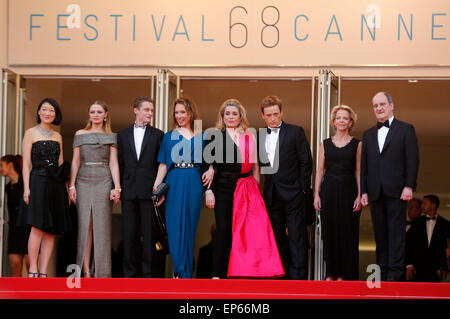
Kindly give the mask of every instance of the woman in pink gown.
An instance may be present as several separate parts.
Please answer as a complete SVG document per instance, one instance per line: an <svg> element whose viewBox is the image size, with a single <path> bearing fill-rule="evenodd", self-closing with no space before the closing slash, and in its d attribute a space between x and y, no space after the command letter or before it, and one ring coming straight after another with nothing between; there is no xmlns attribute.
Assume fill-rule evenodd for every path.
<svg viewBox="0 0 450 319"><path fill-rule="evenodd" d="M207 206L215 209L216 223L216 233L213 244L213 261L212 270L213 278L233 277L256 278L266 278L281 277L285 275L269 218L258 184L259 176L259 169L256 159L256 145L254 135L248 130L245 110L237 100L229 99L223 104L219 113L219 119L217 127L223 133L218 135L223 139L224 147L223 162L214 164L217 171L213 184L213 192L208 193L206 199ZM226 150L234 150L234 156L226 156ZM227 146L226 143L233 143L232 147Z"/></svg>

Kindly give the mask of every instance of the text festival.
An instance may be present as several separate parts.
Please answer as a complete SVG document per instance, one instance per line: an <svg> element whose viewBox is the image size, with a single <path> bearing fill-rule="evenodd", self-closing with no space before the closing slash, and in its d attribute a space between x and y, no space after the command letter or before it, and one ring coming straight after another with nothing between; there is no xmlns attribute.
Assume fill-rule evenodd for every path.
<svg viewBox="0 0 450 319"><path fill-rule="evenodd" d="M206 43L213 43L218 36L208 28L208 23L218 23L203 13L194 18L199 20L192 22L193 16L158 14L147 13L127 15L119 13L113 13L98 15L91 13L82 14L80 5L70 5L67 9L67 13L62 13L52 17L41 12L34 12L29 14L29 40L34 41L38 38L40 32L51 32L55 34L55 41L69 41L76 37L80 37L88 41L94 41L106 36L108 41L152 41L156 44L161 41L183 41L187 43L193 39ZM286 32L291 40L300 43L307 41L312 37L321 37L323 41L346 41L346 30L340 27L344 17L331 13L322 29L316 27L314 32L321 33L312 35L308 25L312 23L313 17L308 13L290 14L291 18L288 24L282 24L285 26L290 24L289 30L283 29L280 24L281 19L287 19L287 15L283 15L276 6L267 6L256 12L252 12L244 6L236 6L228 9L227 26L222 30L227 30L227 36L222 38L228 41L230 46L236 48L243 48L251 41L257 41L266 48L276 48L280 42L280 33ZM383 21L383 25L390 25L392 38L399 41L413 41L417 32L414 23L419 18L429 20L429 28L427 32L427 38L432 41L447 40L444 34L448 17L447 12L434 12L428 17L418 17L414 14L399 13L394 15L392 21ZM382 17L380 8L375 8L372 13L361 13L358 25L353 26L360 29L359 36L361 41L377 41L377 30ZM54 26L52 30L47 30L43 27L44 19L50 19ZM145 28L145 32L138 33L137 28ZM194 27L194 22L201 23L201 27ZM78 33L71 30L78 29Z"/></svg>

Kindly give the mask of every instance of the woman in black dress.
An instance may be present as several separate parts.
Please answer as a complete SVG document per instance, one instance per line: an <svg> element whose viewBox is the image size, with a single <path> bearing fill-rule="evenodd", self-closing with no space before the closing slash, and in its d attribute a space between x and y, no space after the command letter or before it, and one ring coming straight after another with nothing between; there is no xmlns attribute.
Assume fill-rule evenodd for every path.
<svg viewBox="0 0 450 319"><path fill-rule="evenodd" d="M24 187L23 202L20 219L20 224L31 225L31 230L28 243L28 252L30 260L28 277L47 277L47 268L54 248L55 234L63 233L70 230L70 216L68 208L68 197L65 182L70 168L67 162L63 162L62 143L62 138L60 134L52 129L52 124L59 125L62 118L61 112L58 104L54 99L46 98L39 105L37 111L37 125L27 130L24 135L22 150L23 154L23 177ZM40 256L38 269L38 261L39 251Z"/></svg>
<svg viewBox="0 0 450 319"><path fill-rule="evenodd" d="M22 274L22 268L24 259L28 269L29 264L29 260L27 251L27 247L29 232L27 228L17 226L17 219L20 208L21 197L23 190L23 182L21 174L22 169L21 168L22 157L19 155L6 155L0 158L0 170L2 175L10 180L6 186L5 191L7 199L8 215L9 215L8 224L9 228L8 233L8 243L7 250L11 271L11 277L20 277Z"/></svg>
<svg viewBox="0 0 450 319"><path fill-rule="evenodd" d="M360 200L360 170L361 142L349 134L357 119L355 112L349 107L345 105L338 105L332 109L330 122L336 132L334 136L323 141L320 146L318 168L316 175L315 186L314 206L317 211L321 211L322 219L322 229L324 245L324 255L326 263L326 280L357 280L359 263L358 253L359 237L359 221L361 205Z"/></svg>
<svg viewBox="0 0 450 319"><path fill-rule="evenodd" d="M256 143L248 124L245 108L237 99L228 99L222 105L219 111L215 132L211 137L211 143L217 147L212 155L215 159L212 163L216 171L211 190L206 191L206 204L208 208L213 208L215 213L216 229L213 242L211 274L213 279L242 277L249 278L261 278L280 277L285 275L280 256L276 244L272 228L259 187L259 167L256 161Z"/></svg>

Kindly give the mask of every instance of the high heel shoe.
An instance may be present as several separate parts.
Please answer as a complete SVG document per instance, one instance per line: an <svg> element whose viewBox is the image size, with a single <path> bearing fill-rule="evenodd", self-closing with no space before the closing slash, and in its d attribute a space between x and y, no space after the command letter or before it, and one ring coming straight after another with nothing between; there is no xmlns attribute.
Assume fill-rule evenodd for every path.
<svg viewBox="0 0 450 319"><path fill-rule="evenodd" d="M38 277L38 273L36 272L28 272L28 278L37 278Z"/></svg>
<svg viewBox="0 0 450 319"><path fill-rule="evenodd" d="M46 273L39 273L38 276L40 278L47 278L48 277Z"/></svg>
<svg viewBox="0 0 450 319"><path fill-rule="evenodd" d="M89 271L85 272L84 271L83 276L86 278L91 278L91 272Z"/></svg>

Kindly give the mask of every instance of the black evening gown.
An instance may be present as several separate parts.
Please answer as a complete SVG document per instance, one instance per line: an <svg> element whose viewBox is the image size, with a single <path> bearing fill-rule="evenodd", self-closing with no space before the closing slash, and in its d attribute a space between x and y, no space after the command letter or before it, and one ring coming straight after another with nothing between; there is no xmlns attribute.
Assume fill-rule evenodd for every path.
<svg viewBox="0 0 450 319"><path fill-rule="evenodd" d="M60 145L57 141L49 140L44 140L33 143L31 153L32 168L29 183L30 191L29 204L27 205L22 201L19 224L33 226L47 233L58 234L64 233L71 230L71 222L68 203L68 197L65 184L70 168L67 162L58 167L58 162L60 151Z"/></svg>
<svg viewBox="0 0 450 319"><path fill-rule="evenodd" d="M320 190L320 195L322 207L322 230L324 246L324 256L326 263L326 276L342 277L346 280L358 280L359 258L359 224L360 212L353 212L353 205L358 193L356 177L355 178L356 156L359 140L354 137L349 143L342 147L337 147L329 137L328 139L324 140L325 170L323 181Z"/></svg>

